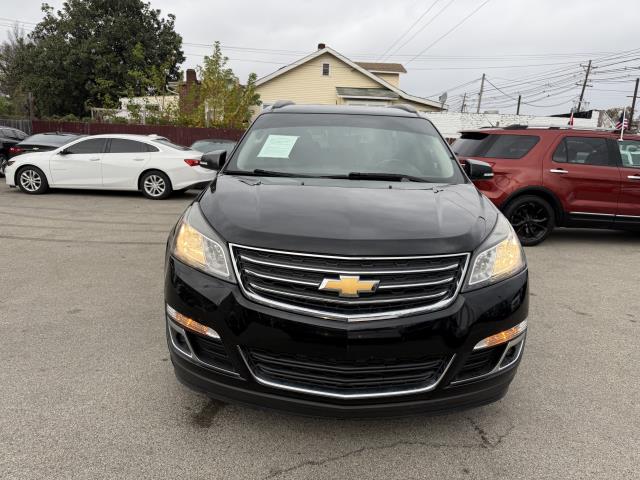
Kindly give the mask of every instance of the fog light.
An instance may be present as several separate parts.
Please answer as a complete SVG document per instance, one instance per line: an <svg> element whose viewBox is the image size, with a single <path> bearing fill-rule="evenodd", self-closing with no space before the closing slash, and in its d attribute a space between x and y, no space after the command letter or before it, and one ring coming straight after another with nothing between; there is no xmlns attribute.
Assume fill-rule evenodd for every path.
<svg viewBox="0 0 640 480"><path fill-rule="evenodd" d="M171 319L181 326L187 329L196 333L210 337L216 339L220 339L219 334L214 330L178 312L173 308L167 304L166 309L167 313Z"/></svg>
<svg viewBox="0 0 640 480"><path fill-rule="evenodd" d="M527 322L526 320L509 329L500 332L494 335L488 337L482 340L475 345L474 350L477 350L492 347L504 343L508 342L516 337L525 331L527 327Z"/></svg>

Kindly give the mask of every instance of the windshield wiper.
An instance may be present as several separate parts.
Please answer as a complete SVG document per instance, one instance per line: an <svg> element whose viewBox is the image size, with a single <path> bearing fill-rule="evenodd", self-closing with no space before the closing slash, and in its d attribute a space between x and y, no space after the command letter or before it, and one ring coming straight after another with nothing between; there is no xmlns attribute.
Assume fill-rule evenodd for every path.
<svg viewBox="0 0 640 480"><path fill-rule="evenodd" d="M250 171L225 171L226 174L239 175L259 176L282 177L289 177L312 178L316 178L319 176L313 175L285 172L260 169L255 169Z"/></svg>
<svg viewBox="0 0 640 480"><path fill-rule="evenodd" d="M427 179L420 177L410 175L394 173L363 172L351 172L347 175L341 177L344 178L359 180L368 180L409 181L416 182L431 183Z"/></svg>

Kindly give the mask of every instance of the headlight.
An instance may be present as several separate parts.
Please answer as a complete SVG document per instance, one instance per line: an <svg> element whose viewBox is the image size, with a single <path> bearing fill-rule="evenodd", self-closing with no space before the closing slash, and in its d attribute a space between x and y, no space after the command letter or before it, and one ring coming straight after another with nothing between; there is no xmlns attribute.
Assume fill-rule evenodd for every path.
<svg viewBox="0 0 640 480"><path fill-rule="evenodd" d="M525 255L516 233L506 218L500 214L494 230L478 249L472 261L472 268L467 283L467 288L475 288L494 283L514 275L524 269L526 265Z"/></svg>
<svg viewBox="0 0 640 480"><path fill-rule="evenodd" d="M194 203L185 213L177 227L172 250L173 256L184 263L204 272L230 282L235 282L234 274L229 262L230 256L225 242L214 232L201 212L198 203Z"/></svg>

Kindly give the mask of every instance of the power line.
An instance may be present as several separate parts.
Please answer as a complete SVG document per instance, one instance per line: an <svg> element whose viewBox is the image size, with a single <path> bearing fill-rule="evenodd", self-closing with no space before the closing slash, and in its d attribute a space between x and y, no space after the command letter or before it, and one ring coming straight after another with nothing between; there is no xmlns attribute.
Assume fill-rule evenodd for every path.
<svg viewBox="0 0 640 480"><path fill-rule="evenodd" d="M388 52L409 32L427 15L440 0L435 0L415 21L410 27L406 30L378 57L378 61L379 60L383 59Z"/></svg>
<svg viewBox="0 0 640 480"><path fill-rule="evenodd" d="M450 0L440 11L435 14L432 18L416 31L414 33L411 37L406 40L403 44L396 48L394 54L396 54L410 42L428 26L432 23L445 11L450 7L455 0Z"/></svg>
<svg viewBox="0 0 640 480"><path fill-rule="evenodd" d="M489 2L490 0L486 0L481 4L468 15L465 17L444 34L430 44L417 55L406 62L406 65L410 63L425 52L438 43L443 39L454 31Z"/></svg>

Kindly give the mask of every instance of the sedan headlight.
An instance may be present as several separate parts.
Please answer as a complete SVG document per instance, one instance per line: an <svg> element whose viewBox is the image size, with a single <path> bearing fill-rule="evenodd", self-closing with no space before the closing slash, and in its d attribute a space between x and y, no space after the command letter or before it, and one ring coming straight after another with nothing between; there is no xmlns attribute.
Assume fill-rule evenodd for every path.
<svg viewBox="0 0 640 480"><path fill-rule="evenodd" d="M526 261L524 253L517 235L506 218L500 214L497 222L492 232L479 248L472 261L472 268L467 283L467 289L476 288L494 283L519 273L526 267Z"/></svg>
<svg viewBox="0 0 640 480"><path fill-rule="evenodd" d="M185 213L177 226L172 249L173 256L182 262L206 273L231 282L235 282L234 274L229 261L230 257L226 243L216 234L202 214L198 203L194 203Z"/></svg>

